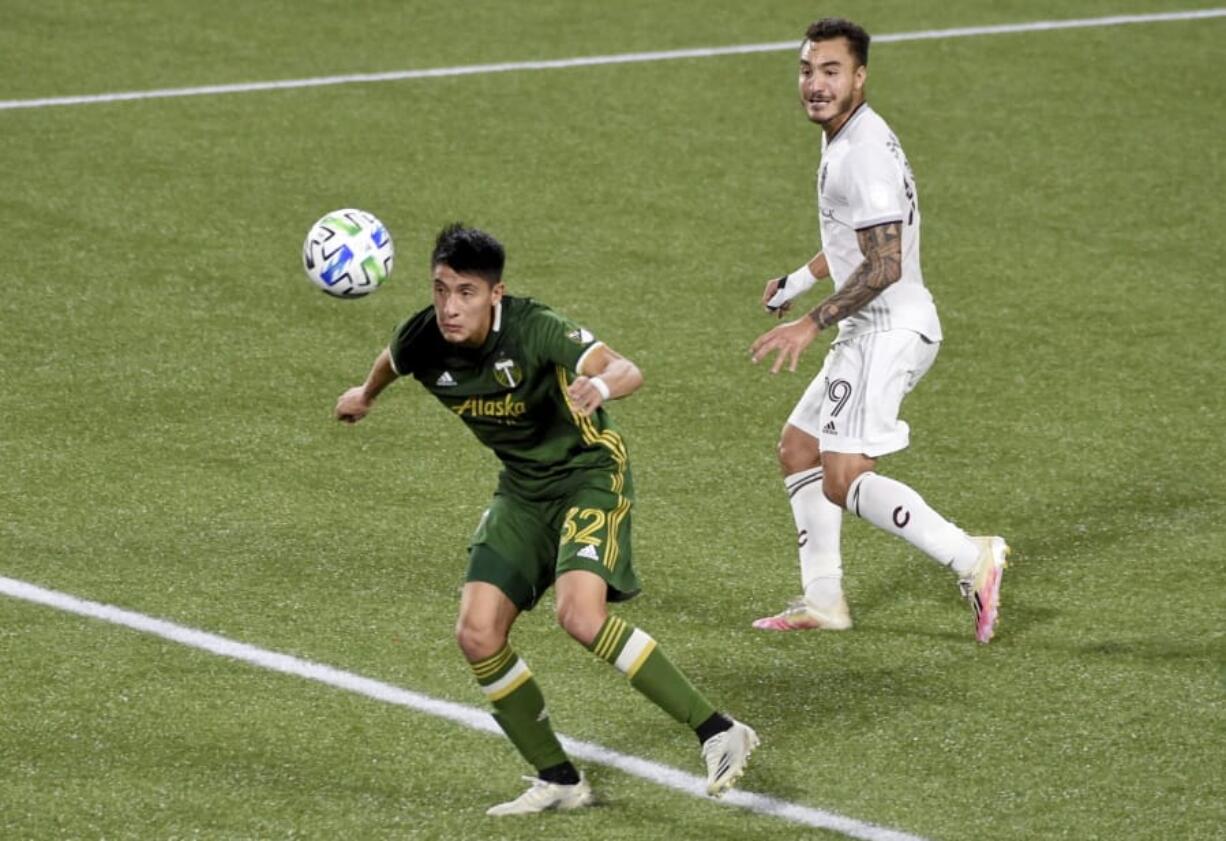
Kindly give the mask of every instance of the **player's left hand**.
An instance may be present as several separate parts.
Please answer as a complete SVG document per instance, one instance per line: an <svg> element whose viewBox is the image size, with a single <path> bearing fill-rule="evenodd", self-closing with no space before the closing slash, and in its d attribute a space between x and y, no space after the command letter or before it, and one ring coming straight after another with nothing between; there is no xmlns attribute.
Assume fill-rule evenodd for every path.
<svg viewBox="0 0 1226 841"><path fill-rule="evenodd" d="M756 364L773 352L779 352L771 368L771 374L778 373L785 361L789 361L788 371L795 373L800 355L816 337L819 331L812 319L807 316L778 326L758 337L751 346L751 359Z"/></svg>
<svg viewBox="0 0 1226 841"><path fill-rule="evenodd" d="M603 399L600 393L587 376L579 376L569 386L567 391L572 407L584 417L589 417L602 405Z"/></svg>
<svg viewBox="0 0 1226 841"><path fill-rule="evenodd" d="M366 416L371 408L371 403L363 386L356 386L347 390L339 397L334 410L334 417L342 422L350 424L356 423Z"/></svg>
<svg viewBox="0 0 1226 841"><path fill-rule="evenodd" d="M771 279L766 284L761 299L761 303L765 311L774 315L777 319L782 320L791 308L791 301L785 301L781 305L774 307L770 306L770 302L786 279L786 276Z"/></svg>

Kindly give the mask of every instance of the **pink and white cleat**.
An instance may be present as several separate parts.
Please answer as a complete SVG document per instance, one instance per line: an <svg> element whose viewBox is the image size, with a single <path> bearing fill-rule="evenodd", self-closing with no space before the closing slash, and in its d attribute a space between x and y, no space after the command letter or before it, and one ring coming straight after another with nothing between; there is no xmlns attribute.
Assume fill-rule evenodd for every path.
<svg viewBox="0 0 1226 841"><path fill-rule="evenodd" d="M848 606L844 598L840 597L837 603L828 608L821 609L816 607L804 596L791 601L785 610L778 614L757 619L751 624L757 629L775 631L822 630L845 630L853 627Z"/></svg>
<svg viewBox="0 0 1226 841"><path fill-rule="evenodd" d="M968 576L959 581L959 588L971 607L975 622L976 641L986 645L993 635L999 612L1000 590L1010 548L1001 536L970 538L979 546L980 554L976 566Z"/></svg>

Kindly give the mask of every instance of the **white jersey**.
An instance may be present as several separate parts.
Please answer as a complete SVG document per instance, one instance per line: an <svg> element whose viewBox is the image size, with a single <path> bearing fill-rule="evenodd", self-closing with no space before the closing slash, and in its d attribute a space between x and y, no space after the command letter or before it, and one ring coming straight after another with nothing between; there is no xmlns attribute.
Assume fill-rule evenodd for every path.
<svg viewBox="0 0 1226 841"><path fill-rule="evenodd" d="M861 105L828 143L823 133L822 156L817 182L821 242L837 292L864 260L855 231L890 222L901 222L901 278L855 314L840 320L838 340L893 329L911 329L933 342L942 340L940 324L932 297L925 286L920 265L920 213L913 175L901 146L884 120L865 103Z"/></svg>

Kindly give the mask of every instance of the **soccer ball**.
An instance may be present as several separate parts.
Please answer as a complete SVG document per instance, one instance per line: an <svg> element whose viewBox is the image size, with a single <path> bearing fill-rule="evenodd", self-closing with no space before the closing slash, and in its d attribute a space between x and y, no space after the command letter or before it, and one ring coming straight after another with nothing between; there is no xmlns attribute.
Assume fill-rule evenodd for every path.
<svg viewBox="0 0 1226 841"><path fill-rule="evenodd" d="M313 225L306 237L303 248L303 263L307 275L312 282L329 295L344 298L354 298L364 296L376 290L390 276L394 259L394 246L390 235L384 225L371 213L351 208L328 213Z"/></svg>

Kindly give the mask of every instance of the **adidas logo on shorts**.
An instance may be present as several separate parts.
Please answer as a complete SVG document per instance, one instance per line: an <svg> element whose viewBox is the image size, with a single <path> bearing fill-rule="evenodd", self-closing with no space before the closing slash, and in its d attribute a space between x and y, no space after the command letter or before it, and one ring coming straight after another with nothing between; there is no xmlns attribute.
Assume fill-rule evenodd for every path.
<svg viewBox="0 0 1226 841"><path fill-rule="evenodd" d="M577 556L594 561L598 561L599 559L598 553L594 545L588 544L578 551Z"/></svg>
<svg viewBox="0 0 1226 841"><path fill-rule="evenodd" d="M833 421L828 421L822 430L822 434L830 434L834 435L838 434L835 426Z"/></svg>

